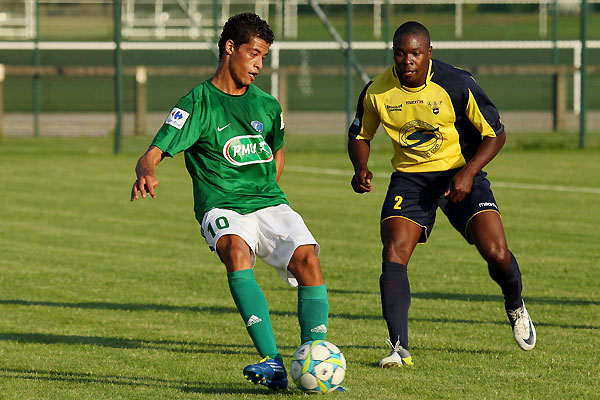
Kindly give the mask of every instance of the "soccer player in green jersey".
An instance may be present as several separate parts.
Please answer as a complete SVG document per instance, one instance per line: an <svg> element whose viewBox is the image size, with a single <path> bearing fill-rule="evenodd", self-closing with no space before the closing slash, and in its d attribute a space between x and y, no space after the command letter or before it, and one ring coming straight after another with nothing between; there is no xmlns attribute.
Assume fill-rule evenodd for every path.
<svg viewBox="0 0 600 400"><path fill-rule="evenodd" d="M154 172L161 160L183 151L187 169L192 178L195 216L201 225L202 233L210 249L216 252L225 266L231 293L249 334L262 360L244 368L243 374L250 382L262 384L276 391L287 388L287 375L273 334L267 302L254 277L253 268L257 256L270 265L293 287L298 286L298 314L301 342L325 338L328 324L328 299L318 257L319 246L299 215L291 209L285 195L277 184L284 165L284 121L281 108L276 99L252 84L262 67L275 36L266 22L254 13L243 13L231 17L225 24L219 40L219 63L213 76L192 90L178 101L146 152L138 161L136 168L137 178L131 191L131 201L148 196L156 197L157 179Z"/></svg>
<svg viewBox="0 0 600 400"><path fill-rule="evenodd" d="M498 208L483 168L493 159L504 145L506 137L497 109L469 73L432 59L429 31L420 23L411 21L400 26L394 34L393 43L394 65L366 85L359 98L356 117L349 129L348 151L355 171L351 184L356 193L371 192L372 175L367 165L370 152L369 144L380 124L392 140L394 155L392 159L393 171L381 215L381 238L383 245L383 259L380 286L383 315L388 327L389 339L392 351L380 361L381 368L414 364L408 349L408 312L411 298L407 270L407 264L417 244L426 242L434 225L436 210L439 206L453 225L476 248L487 263L490 276L501 288L508 318L512 326L514 339L523 350L532 350L537 342L535 329L521 297L522 281L517 261L508 247Z"/></svg>

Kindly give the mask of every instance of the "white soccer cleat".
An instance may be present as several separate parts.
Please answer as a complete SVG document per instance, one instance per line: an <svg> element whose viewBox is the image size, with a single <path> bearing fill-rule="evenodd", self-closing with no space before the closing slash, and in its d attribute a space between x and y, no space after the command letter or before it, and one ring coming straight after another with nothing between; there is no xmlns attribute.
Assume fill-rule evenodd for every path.
<svg viewBox="0 0 600 400"><path fill-rule="evenodd" d="M507 310L507 314L513 330L514 339L521 348L526 351L532 350L535 346L536 342L536 332L531 319L523 302L522 306L514 310Z"/></svg>
<svg viewBox="0 0 600 400"><path fill-rule="evenodd" d="M412 361L412 358L409 352L401 346L398 340L394 346L388 338L386 341L392 348L389 356L385 357L378 363L381 368L387 368L400 367L404 365L410 366L414 365Z"/></svg>

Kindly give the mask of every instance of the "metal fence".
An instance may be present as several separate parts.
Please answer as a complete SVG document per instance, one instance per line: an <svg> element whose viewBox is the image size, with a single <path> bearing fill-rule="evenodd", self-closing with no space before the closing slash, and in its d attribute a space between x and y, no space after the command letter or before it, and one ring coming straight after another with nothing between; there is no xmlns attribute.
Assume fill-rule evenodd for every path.
<svg viewBox="0 0 600 400"><path fill-rule="evenodd" d="M6 135L92 135L152 133L157 130L174 103L194 86L210 76L216 65L216 39L227 16L244 11L255 11L268 20L277 36L269 56L271 64L259 75L258 85L278 98L286 112L288 132L292 134L344 133L358 94L367 79L372 78L391 64L391 35L397 26L407 20L420 20L431 30L435 57L470 70L500 109L504 121L510 131L600 130L600 23L599 0L583 1L458 0L390 1L312 1L116 0L5 0L0 3L0 99L0 130Z"/></svg>

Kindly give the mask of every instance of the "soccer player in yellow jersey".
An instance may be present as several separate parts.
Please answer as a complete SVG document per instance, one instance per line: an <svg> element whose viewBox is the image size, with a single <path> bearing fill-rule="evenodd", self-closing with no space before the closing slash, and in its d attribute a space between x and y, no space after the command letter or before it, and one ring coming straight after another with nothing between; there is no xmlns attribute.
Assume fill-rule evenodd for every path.
<svg viewBox="0 0 600 400"><path fill-rule="evenodd" d="M522 285L521 275L516 259L508 248L498 208L483 168L493 159L504 145L506 136L496 108L468 72L433 59L429 32L421 23L410 21L396 29L393 40L394 65L366 85L359 97L356 116L349 129L348 152L355 171L351 184L356 193L371 192L372 175L367 166L370 150L369 144L380 124L391 139L394 149L392 164L394 168L381 214L381 237L383 245L383 259L380 286L383 315L388 327L391 353L380 361L381 368L414 364L408 349L408 312L411 298L407 270L409 260L417 244L426 242L434 224L437 206L441 208L455 229L474 245L487 263L490 276L500 287L504 296L506 310L517 344L524 350L532 350L537 342L535 329L521 297Z"/></svg>

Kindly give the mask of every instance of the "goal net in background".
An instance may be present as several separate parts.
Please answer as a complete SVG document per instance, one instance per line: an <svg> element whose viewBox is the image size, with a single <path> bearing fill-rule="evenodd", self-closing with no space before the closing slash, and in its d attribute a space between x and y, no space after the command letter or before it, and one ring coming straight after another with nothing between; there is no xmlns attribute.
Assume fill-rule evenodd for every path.
<svg viewBox="0 0 600 400"><path fill-rule="evenodd" d="M216 39L227 16L240 12L256 12L268 21L276 35L276 41L256 85L278 97L286 112L287 132L291 134L345 134L348 120L347 102L354 104L364 84L361 74L353 73L350 87L347 82L346 54L315 10L315 3L326 17L326 21L344 41L347 35L347 1L213 0L122 0L121 17L123 73L124 134L156 132L168 112L181 96L210 76L216 65ZM389 1L389 9L383 0L352 1L352 51L363 73L372 78L391 64L390 37L397 26L410 19L425 23L431 33L435 58L470 70L500 110L503 120L510 131L552 131L559 122L559 130L577 130L582 105L587 113L588 130L600 130L600 8L597 0L589 1L587 103L580 102L581 20L580 1L562 0L557 2L556 37L554 33L554 2L517 0L445 1ZM3 66L1 121L4 135L108 135L115 129L114 40L114 2L103 0L5 0L0 3L0 62Z"/></svg>

